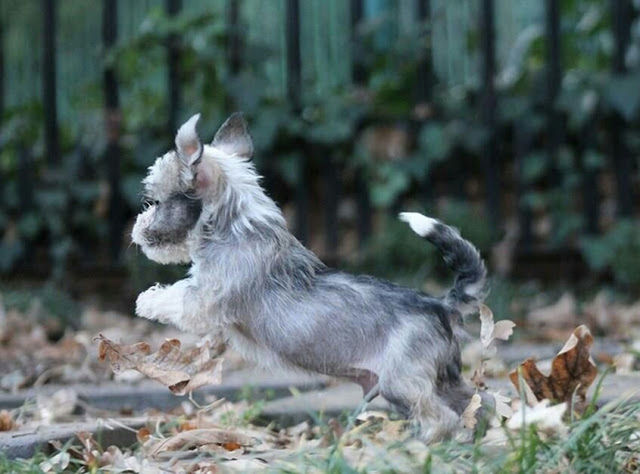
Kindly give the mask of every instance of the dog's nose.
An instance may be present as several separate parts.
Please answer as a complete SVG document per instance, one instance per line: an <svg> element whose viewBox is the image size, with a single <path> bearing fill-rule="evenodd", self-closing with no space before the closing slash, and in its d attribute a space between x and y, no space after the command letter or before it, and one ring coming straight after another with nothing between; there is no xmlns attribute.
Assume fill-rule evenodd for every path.
<svg viewBox="0 0 640 474"><path fill-rule="evenodd" d="M144 237L144 230L151 224L155 210L155 205L152 205L143 212L138 215L137 217L131 233L132 242L136 244L141 246L145 244Z"/></svg>

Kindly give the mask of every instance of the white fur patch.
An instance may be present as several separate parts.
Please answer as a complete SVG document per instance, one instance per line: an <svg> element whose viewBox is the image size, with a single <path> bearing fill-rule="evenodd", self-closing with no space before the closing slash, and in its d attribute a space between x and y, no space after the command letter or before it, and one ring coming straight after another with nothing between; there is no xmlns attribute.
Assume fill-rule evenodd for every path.
<svg viewBox="0 0 640 474"><path fill-rule="evenodd" d="M465 286L464 291L466 294L473 297L479 295L477 294L481 294L485 286L485 280L483 277L481 280L471 284Z"/></svg>
<svg viewBox="0 0 640 474"><path fill-rule="evenodd" d="M174 284L165 286L157 284L138 295L136 302L136 313L138 316L164 323L170 323L178 326L185 312L185 301L186 291L191 282L188 280L180 280Z"/></svg>
<svg viewBox="0 0 640 474"><path fill-rule="evenodd" d="M147 194L152 198L159 201L164 201L181 188L182 178L185 171L190 169L182 163L174 151L170 151L161 157L157 158L153 165L149 167L149 172L143 181L144 186Z"/></svg>
<svg viewBox="0 0 640 474"><path fill-rule="evenodd" d="M135 223L132 230L131 235L133 243L142 246L146 244L143 234L144 229L145 229L151 224L156 208L155 206L151 206L143 212L138 215Z"/></svg>
<svg viewBox="0 0 640 474"><path fill-rule="evenodd" d="M187 239L179 244L165 245L158 247L150 246L144 237L144 230L148 228L152 223L154 214L156 210L156 206L151 206L147 209L138 215L132 230L131 235L133 243L141 247L142 251L151 260L161 264L180 263L190 263L190 257Z"/></svg>
<svg viewBox="0 0 640 474"><path fill-rule="evenodd" d="M403 221L408 223L412 230L419 235L423 237L428 236L433 230L435 226L438 222L437 220L423 215L419 213L411 212L403 212L399 214L399 219Z"/></svg>

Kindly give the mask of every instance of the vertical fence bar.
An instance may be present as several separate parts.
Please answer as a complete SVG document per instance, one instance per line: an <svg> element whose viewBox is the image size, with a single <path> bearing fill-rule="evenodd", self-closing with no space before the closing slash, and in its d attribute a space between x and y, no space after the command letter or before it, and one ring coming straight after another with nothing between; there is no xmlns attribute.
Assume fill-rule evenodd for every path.
<svg viewBox="0 0 640 474"><path fill-rule="evenodd" d="M531 146L532 138L531 132L525 121L526 119L519 119L514 125L515 162L516 176L516 197L518 217L518 226L520 231L519 240L520 248L525 252L529 251L533 245L532 222L532 214L530 206L525 203L525 197L530 189L530 185L525 180L523 174L524 162Z"/></svg>
<svg viewBox="0 0 640 474"><path fill-rule="evenodd" d="M300 9L299 0L287 0L286 5L287 83L287 94L295 114L299 115L301 111L302 99L300 35ZM305 145L300 143L302 151L299 162L296 194L295 232L298 239L305 245L308 239L309 185L307 151Z"/></svg>
<svg viewBox="0 0 640 474"><path fill-rule="evenodd" d="M597 234L599 226L599 210L600 198L598 190L598 172L595 166L587 162L587 155L589 151L595 147L595 139L596 133L595 120L590 119L583 127L581 132L582 136L580 150L580 164L582 179L582 193L584 224L584 229L587 234Z"/></svg>
<svg viewBox="0 0 640 474"><path fill-rule="evenodd" d="M431 96L431 90L433 86L433 75L430 54L430 49L425 48L423 44L422 50L425 55L420 62L418 66L417 73L418 90L417 91L417 100L420 105L430 100ZM416 7L417 18L421 24L421 27L430 22L430 0L417 0ZM429 29L431 29L431 25L429 25Z"/></svg>
<svg viewBox="0 0 640 474"><path fill-rule="evenodd" d="M337 164L332 150L319 150L324 156L322 163L324 198L325 238L325 260L328 265L336 265L338 260L338 206L341 192Z"/></svg>
<svg viewBox="0 0 640 474"><path fill-rule="evenodd" d="M4 19L3 4L0 2L0 126L2 125L4 116L5 92L4 69L4 25L3 27ZM4 199L4 176L0 167L0 199ZM0 146L0 151L3 149Z"/></svg>
<svg viewBox="0 0 640 474"><path fill-rule="evenodd" d="M361 60L359 58L359 42L357 36L357 28L364 16L364 7L363 0L351 0L350 7L351 23L352 59L353 66L352 75L352 80L357 85L362 85L366 79L366 72Z"/></svg>
<svg viewBox="0 0 640 474"><path fill-rule="evenodd" d="M178 35L174 33L167 38L167 76L168 98L168 116L167 120L168 136L172 138L178 127L178 118L181 100L180 93L180 39ZM173 18L180 12L182 5L181 0L165 0L165 9L168 17Z"/></svg>
<svg viewBox="0 0 640 474"><path fill-rule="evenodd" d="M116 262L120 255L122 237L124 213L122 199L120 191L120 157L121 153L119 144L120 126L119 98L118 87L115 70L111 64L103 69L103 85L105 105L105 123L107 142L105 153L105 162L109 187L110 191L108 216L109 222L109 249L112 262ZM104 50L107 51L115 45L117 38L117 14L118 0L103 0L102 21L102 38Z"/></svg>
<svg viewBox="0 0 640 474"><path fill-rule="evenodd" d="M19 205L20 213L24 215L33 209L34 193L34 185L32 159L31 153L28 147L23 143L19 143L17 149L17 182ZM23 255L23 259L31 263L33 260L33 243L27 239L24 243L25 246Z"/></svg>
<svg viewBox="0 0 640 474"><path fill-rule="evenodd" d="M495 43L494 20L494 0L482 0L480 16L480 29L482 36L481 42L482 52L482 82L481 117L488 134L482 155L482 160L485 176L486 209L489 222L494 230L498 229L501 221L500 198L500 162L497 149L496 98L494 83L495 69Z"/></svg>
<svg viewBox="0 0 640 474"><path fill-rule="evenodd" d="M4 5L0 4L0 122L2 119L4 114L5 94L5 90L4 67L5 63L4 50L4 17L3 6Z"/></svg>
<svg viewBox="0 0 640 474"><path fill-rule="evenodd" d="M241 67L241 52L242 48L240 32L239 15L239 0L228 0L227 6L226 19L227 28L226 31L226 60L228 68L228 72L232 79L239 74ZM228 93L225 99L225 105L228 113L236 109L236 105L232 97Z"/></svg>
<svg viewBox="0 0 640 474"><path fill-rule="evenodd" d="M227 19L227 46L226 44L227 60L229 70L232 75L236 75L240 72L241 64L241 53L242 49L241 38L239 28L239 0L228 0Z"/></svg>
<svg viewBox="0 0 640 474"><path fill-rule="evenodd" d="M372 211L368 187L366 179L362 172L358 172L355 179L355 184L356 200L358 212L357 221L357 231L360 248L362 248L372 233ZM363 64L360 59L360 47L357 33L357 29L364 15L364 7L363 0L351 0L350 6L351 20L352 65L352 81L357 87L365 85L366 79L366 71Z"/></svg>
<svg viewBox="0 0 640 474"><path fill-rule="evenodd" d="M430 45L421 44L420 48L422 52L423 56L417 68L417 83L416 100L418 108L413 112L416 120L415 127L415 134L419 133L419 129L422 123L427 120L430 114L430 104L434 80ZM430 39L432 35L430 0L417 0L416 5L416 12L418 20L423 30L428 23L429 35ZM419 192L423 203L426 206L432 198L432 187L430 181L431 170L428 171L421 184Z"/></svg>
<svg viewBox="0 0 640 474"><path fill-rule="evenodd" d="M617 212L619 216L628 217L633 214L633 191L631 182L632 170L632 164L628 149L624 140L626 124L623 118L618 112L614 112L611 122L611 150L617 189ZM630 16L632 12L629 0L611 0L613 31L615 39L615 49L613 61L613 73L621 75L626 73L625 56L630 38Z"/></svg>
<svg viewBox="0 0 640 474"><path fill-rule="evenodd" d="M286 40L287 46L286 50L287 58L287 89L288 99L291 101L294 112L299 113L301 109L301 65L300 42L300 15L299 0L287 0L286 7Z"/></svg>
<svg viewBox="0 0 640 474"><path fill-rule="evenodd" d="M42 76L44 120L45 152L48 163L53 164L58 163L59 159L57 113L56 86L56 17L57 13L56 0L42 0L43 39Z"/></svg>
<svg viewBox="0 0 640 474"><path fill-rule="evenodd" d="M558 0L545 0L546 14L546 20L545 25L546 31L547 53L547 85L545 103L547 134L547 147L548 173L550 185L554 187L560 185L559 176L555 161L557 150L562 138L562 126L559 115L556 109L556 101L560 86L561 78L560 47L560 25Z"/></svg>
<svg viewBox="0 0 640 474"><path fill-rule="evenodd" d="M18 194L20 209L21 213L25 213L32 209L33 205L33 188L32 165L32 159L29 149L24 144L20 144L17 149L18 167L17 165L18 190Z"/></svg>

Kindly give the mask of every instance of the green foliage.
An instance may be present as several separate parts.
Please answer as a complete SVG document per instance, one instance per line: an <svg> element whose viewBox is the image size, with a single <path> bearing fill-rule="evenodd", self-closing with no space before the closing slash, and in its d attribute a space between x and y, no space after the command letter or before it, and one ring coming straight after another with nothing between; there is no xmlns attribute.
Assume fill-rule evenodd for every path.
<svg viewBox="0 0 640 474"><path fill-rule="evenodd" d="M416 287L421 287L427 277L443 276L447 273L442 259L433 246L415 234L406 223L401 222L394 216L387 216L381 224L379 232L375 232L367 244L362 256L352 264L352 270L367 273L401 282ZM463 236L471 241L482 251L488 251L492 242L491 229L481 213L460 201L451 200L444 203L439 210L431 215L460 230ZM432 272L436 268L435 276Z"/></svg>
<svg viewBox="0 0 640 474"><path fill-rule="evenodd" d="M390 216L386 218L382 227L383 231L374 233L368 243L361 259L353 264L353 270L391 279L412 278L412 282L404 282L419 285L440 260L433 247L413 233L407 225Z"/></svg>
<svg viewBox="0 0 640 474"><path fill-rule="evenodd" d="M27 459L20 459L12 460L8 459L4 453L0 453L0 472L4 473L27 474L40 474L43 472L39 465L46 460L47 456L41 453L39 453L32 457Z"/></svg>
<svg viewBox="0 0 640 474"><path fill-rule="evenodd" d="M610 269L616 281L624 285L636 287L640 285L640 274L638 270L640 266L640 225L639 221L621 220L602 237L586 237L582 239L582 245L583 253L588 263L593 270L599 271Z"/></svg>
<svg viewBox="0 0 640 474"><path fill-rule="evenodd" d="M42 323L48 328L52 329L53 335L61 334L65 327L72 326L77 320L80 314L79 304L68 294L52 285L47 285L34 289L17 289L6 287L1 287L2 303L6 309L15 309L21 313L30 315Z"/></svg>
<svg viewBox="0 0 640 474"><path fill-rule="evenodd" d="M187 265L161 265L150 260L137 248L131 247L125 252L124 263L127 268L131 287L136 293L144 290L156 283L168 284L185 277L188 269Z"/></svg>
<svg viewBox="0 0 640 474"><path fill-rule="evenodd" d="M204 113L200 130L205 140L210 139L230 105L247 113L258 153L256 166L281 186L278 197L291 196L301 176L300 164L303 153L314 171L329 157L339 164L342 175L364 175L373 206L382 214L414 200L428 177L457 175L464 167L465 175L482 176L482 153L489 133L479 114L481 93L478 80L459 85L435 84L427 104L415 104L418 72L431 53L430 33L434 25L418 25L403 31L397 17L377 8L379 14L363 22L357 30L358 50L352 61L366 72L362 84L350 85L344 74L323 87L308 82L305 73L299 113L295 113L282 85L274 77L283 75L278 42L250 34L242 37L242 68L235 73L228 68L226 46L229 39L223 9L213 6L206 9L183 8L183 12L170 19L159 5L153 7L138 21L111 51L102 51L101 64L115 67L121 91L122 139L120 191L125 201L124 215L131 216L139 209L142 176L154 159L173 145L167 130L166 46L175 34L180 40L181 119L198 109ZM565 123L561 145L552 158L548 156L545 106L547 49L543 23L527 25L512 44L497 76L497 118L500 146L514 147L514 131L524 129L533 139L522 161L521 176L527 189L518 205L552 216L550 245L571 245L583 226L580 209L567 197L579 191L584 169L603 169L604 151L609 148L608 121L615 112L634 124L640 119L640 88L634 86L639 81L640 51L639 19L635 19L626 60L630 72L617 75L610 70L614 49L609 6L597 0L561 2L562 69L555 108ZM83 121L61 123L62 161L59 166L49 166L43 152L42 108L34 103L6 111L0 136L0 166L5 184L1 191L0 225L4 230L0 246L0 272L12 271L35 246L45 247L56 278L61 281L69 263L95 253L96 248L104 246L107 236L105 209L107 192L103 159L106 139L102 122L101 78L97 74L94 82L81 86L74 105L85 112ZM400 236L391 224L388 238L374 236L363 265L380 274L421 270L432 257L427 245L414 254L417 243L393 245L389 240ZM491 232L475 206L448 200L438 217L460 228L465 236L487 251L499 232ZM403 155L381 161L362 141L363 130L380 123L393 125L409 135ZM34 187L31 206L25 210L20 168L24 148L30 150L33 163L27 168ZM125 256L138 285L157 279L158 267L143 268L135 258ZM613 257L605 264L593 264L593 269L611 266L619 282L630 283L633 273ZM640 155L640 141L633 132L622 136L631 156ZM64 22L86 13L80 5L69 11L62 7ZM595 122L587 148L579 151L575 144L584 142L585 126ZM478 53L477 30L468 37L469 56ZM550 163L557 170L558 186L549 186ZM596 243L582 247L586 253L599 253ZM31 8L20 15L36 13Z"/></svg>

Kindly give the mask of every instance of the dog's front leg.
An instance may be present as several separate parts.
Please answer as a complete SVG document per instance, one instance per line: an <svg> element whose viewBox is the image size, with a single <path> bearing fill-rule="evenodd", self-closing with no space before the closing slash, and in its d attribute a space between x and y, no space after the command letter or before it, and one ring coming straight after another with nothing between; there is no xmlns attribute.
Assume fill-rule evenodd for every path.
<svg viewBox="0 0 640 474"><path fill-rule="evenodd" d="M153 286L139 295L136 302L136 313L138 316L164 323L169 323L181 327L181 322L185 315L185 306L188 301L187 297L190 292L192 283L190 279L183 279L171 285L163 285L157 284Z"/></svg>

